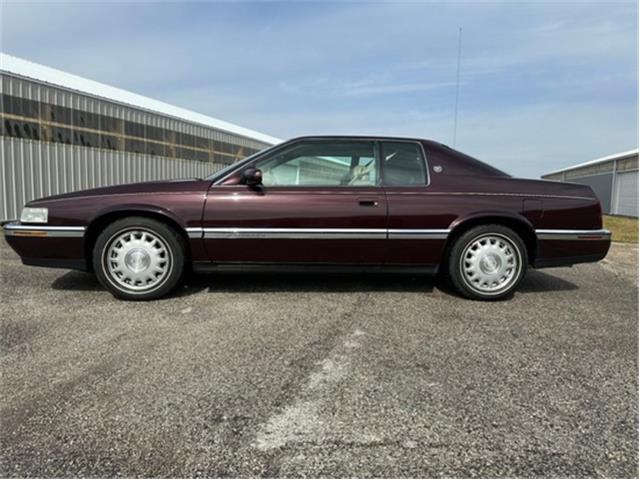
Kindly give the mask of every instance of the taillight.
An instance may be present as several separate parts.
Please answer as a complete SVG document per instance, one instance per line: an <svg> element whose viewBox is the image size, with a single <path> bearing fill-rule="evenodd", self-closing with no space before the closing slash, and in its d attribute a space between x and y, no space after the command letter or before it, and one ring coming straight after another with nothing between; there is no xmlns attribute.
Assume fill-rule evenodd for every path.
<svg viewBox="0 0 640 480"><path fill-rule="evenodd" d="M598 208L599 223L598 228L602 228L603 226L603 218L602 205L599 199L596 199Z"/></svg>

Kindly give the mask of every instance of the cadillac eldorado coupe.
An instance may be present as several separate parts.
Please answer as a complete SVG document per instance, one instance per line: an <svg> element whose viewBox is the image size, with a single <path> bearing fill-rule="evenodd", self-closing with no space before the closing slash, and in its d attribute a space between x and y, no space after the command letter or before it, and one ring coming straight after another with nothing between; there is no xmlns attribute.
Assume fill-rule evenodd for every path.
<svg viewBox="0 0 640 480"><path fill-rule="evenodd" d="M511 296L529 267L565 266L604 259L610 245L610 233L602 229L601 206L590 187L576 184L513 178L499 170L437 142L408 138L331 136L297 138L271 147L202 179L149 182L92 189L35 200L26 205L19 221L3 227L8 242L26 265L80 269L94 272L102 285L120 299L149 300L166 295L179 284L185 271L212 272L229 270L378 271L441 273L464 298L494 300Z"/></svg>

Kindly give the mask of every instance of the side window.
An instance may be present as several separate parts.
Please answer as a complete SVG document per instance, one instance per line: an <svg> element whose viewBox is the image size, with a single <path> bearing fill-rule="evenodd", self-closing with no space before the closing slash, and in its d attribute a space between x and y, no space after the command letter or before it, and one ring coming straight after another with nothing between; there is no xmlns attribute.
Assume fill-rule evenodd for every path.
<svg viewBox="0 0 640 480"><path fill-rule="evenodd" d="M425 162L422 150L418 144L409 142L382 142L382 148L383 152L382 156L384 164L383 168L384 184L388 185L403 186L426 185L427 181L426 168Z"/></svg>
<svg viewBox="0 0 640 480"><path fill-rule="evenodd" d="M378 184L378 164L375 153L374 142L366 141L310 141L296 144L271 156L259 160L254 166L262 171L262 181L265 186L373 186Z"/></svg>

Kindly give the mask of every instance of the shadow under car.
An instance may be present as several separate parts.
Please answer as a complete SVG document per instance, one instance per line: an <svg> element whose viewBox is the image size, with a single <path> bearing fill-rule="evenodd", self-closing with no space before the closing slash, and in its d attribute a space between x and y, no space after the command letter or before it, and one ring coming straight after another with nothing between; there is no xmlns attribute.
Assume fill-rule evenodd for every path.
<svg viewBox="0 0 640 480"><path fill-rule="evenodd" d="M456 295L442 278L425 275L405 275L380 273L328 274L312 274L290 273L284 274L240 273L198 274L192 273L186 276L183 287L176 290L170 297L183 297L207 290L211 292L274 292L322 292L333 293L367 291L390 292L415 292L430 293L437 288L449 294ZM574 284L551 274L535 270L528 270L517 291L521 293L531 293L574 290L580 288ZM51 286L57 290L80 291L99 291L104 290L93 274L78 271L69 271L54 280Z"/></svg>

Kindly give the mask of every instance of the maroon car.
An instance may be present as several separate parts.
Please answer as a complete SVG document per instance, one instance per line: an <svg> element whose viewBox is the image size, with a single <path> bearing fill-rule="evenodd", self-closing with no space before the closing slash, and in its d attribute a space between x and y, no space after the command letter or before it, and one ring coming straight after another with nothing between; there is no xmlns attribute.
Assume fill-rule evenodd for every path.
<svg viewBox="0 0 640 480"><path fill-rule="evenodd" d="M199 273L232 269L257 270L362 270L443 273L464 297L487 300L505 298L516 289L529 265L536 268L597 261L605 257L610 245L610 233L602 228L600 203L588 185L517 179L477 160L434 141L399 137L299 137L258 153L205 179L153 182L94 189L49 197L27 203L19 222L4 226L6 239L27 265L90 270L119 299L143 300L159 298L177 286L188 267Z"/></svg>

